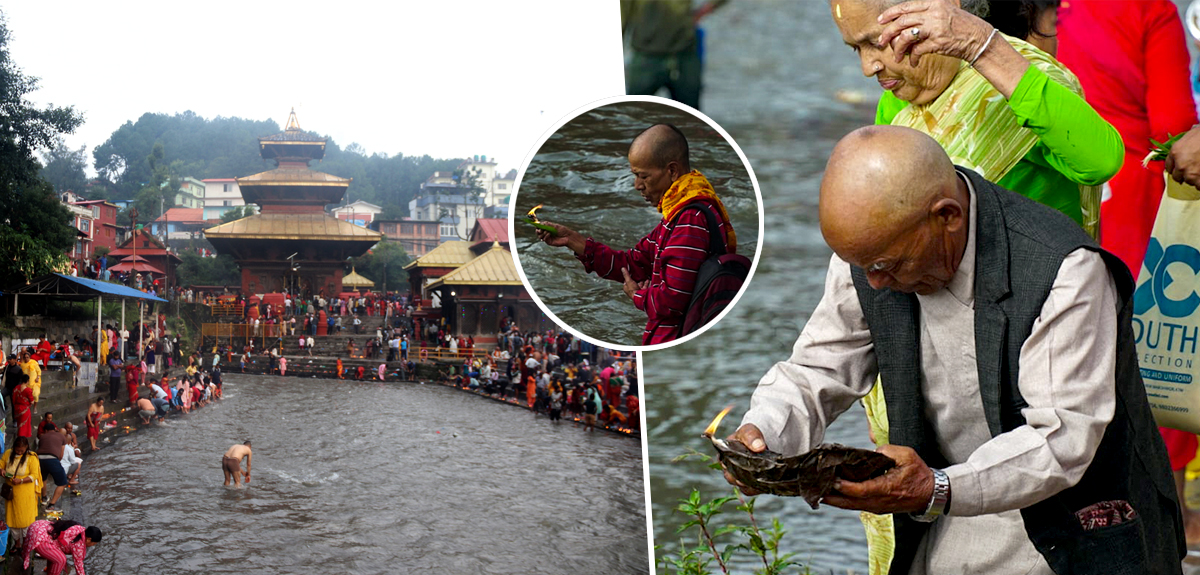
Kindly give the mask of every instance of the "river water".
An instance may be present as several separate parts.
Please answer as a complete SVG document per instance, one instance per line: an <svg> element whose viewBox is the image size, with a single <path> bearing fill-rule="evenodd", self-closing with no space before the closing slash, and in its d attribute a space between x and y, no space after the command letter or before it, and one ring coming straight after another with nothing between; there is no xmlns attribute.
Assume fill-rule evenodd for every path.
<svg viewBox="0 0 1200 575"><path fill-rule="evenodd" d="M730 132L749 158L761 186L765 207L765 230L762 256L748 291L729 315L699 338L668 350L645 353L644 361L653 518L656 543L677 554L680 537L674 531L687 519L672 510L695 486L708 498L725 493L728 486L719 474L698 463L670 461L690 448L712 454L712 448L698 435L726 404L735 406L720 433L732 433L747 408L756 382L774 362L784 360L820 297L830 254L818 228L817 205L820 177L834 143L852 129L871 123L880 88L872 79L863 79L854 53L842 43L825 2L758 1L730 2L703 22L707 33L705 88L701 109ZM761 496L756 510L761 522L777 517L788 531L780 547L820 572L866 572L865 537L856 513L825 507L813 512L802 500ZM826 440L870 448L862 408L856 406L835 421ZM859 95L865 101L849 104Z"/></svg>
<svg viewBox="0 0 1200 575"><path fill-rule="evenodd" d="M537 240L534 228L522 222L524 213L541 203L540 218L561 223L616 249L628 250L661 221L661 215L644 201L634 187L626 156L631 140L646 127L661 122L676 124L689 140L691 168L701 171L714 187L728 211L738 237L738 252L752 259L758 240L758 208L751 180L741 160L719 132L697 117L667 105L639 102L606 105L586 113L567 123L544 143L525 172L519 187L514 212L517 216L515 245L518 260L536 294L562 322L598 341L620 345L640 345L646 317L623 293L622 284L587 273L567 248L553 248Z"/></svg>
<svg viewBox="0 0 1200 575"><path fill-rule="evenodd" d="M647 573L648 565L641 442L605 432L588 433L487 399L436 385L333 382L329 380L228 375L224 401L120 439L86 459L83 501L88 521L105 529L105 541L90 550L87 572L120 575L172 573L334 573L359 574L417 572L462 573ZM219 462L226 447L253 440L252 483L242 491L223 487Z"/></svg>

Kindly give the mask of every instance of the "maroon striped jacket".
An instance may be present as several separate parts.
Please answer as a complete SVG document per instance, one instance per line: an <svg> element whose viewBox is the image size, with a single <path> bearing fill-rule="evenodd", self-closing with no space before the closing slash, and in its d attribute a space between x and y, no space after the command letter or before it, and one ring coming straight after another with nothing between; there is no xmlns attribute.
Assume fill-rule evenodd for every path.
<svg viewBox="0 0 1200 575"><path fill-rule="evenodd" d="M637 292L633 299L635 307L646 312L648 319L642 338L642 345L651 345L671 341L676 338L693 291L698 269L708 256L709 240L706 217L701 211L685 207L672 222L662 221L633 248L627 251L617 251L588 237L584 254L577 257L588 272L595 272L598 276L623 283L624 279L621 268L628 268L631 278L639 283L648 279L650 284ZM720 236L725 239L727 222L720 221ZM719 216L720 211L710 200L698 199L692 202L708 202Z"/></svg>

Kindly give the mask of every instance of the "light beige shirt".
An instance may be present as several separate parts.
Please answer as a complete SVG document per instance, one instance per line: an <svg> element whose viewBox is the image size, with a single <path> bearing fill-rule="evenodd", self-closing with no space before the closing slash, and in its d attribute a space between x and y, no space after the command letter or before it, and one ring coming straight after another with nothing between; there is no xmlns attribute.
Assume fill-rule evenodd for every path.
<svg viewBox="0 0 1200 575"><path fill-rule="evenodd" d="M1116 286L1099 254L1082 248L1065 257L1045 304L1020 352L1019 390L1029 406L1022 410L1027 424L992 438L990 434L980 394L974 341L975 202L972 188L968 242L962 262L947 287L929 296L920 296L921 350L926 417L932 424L941 451L952 464L944 470L950 478L952 499L949 516L936 520L917 555L911 573L1053 573L1026 535L1019 509L1045 499L1078 482L1092 460L1115 406ZM870 333L855 291L848 264L835 255L831 258L824 295L796 343L791 358L772 367L760 382L743 422L755 424L763 433L769 448L788 455L802 453L821 443L826 426L872 388L879 373Z"/></svg>

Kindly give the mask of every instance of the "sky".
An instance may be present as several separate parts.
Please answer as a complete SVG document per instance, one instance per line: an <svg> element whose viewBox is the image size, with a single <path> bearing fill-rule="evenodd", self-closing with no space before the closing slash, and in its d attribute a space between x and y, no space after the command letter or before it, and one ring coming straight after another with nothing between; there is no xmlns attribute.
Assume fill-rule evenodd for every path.
<svg viewBox="0 0 1200 575"><path fill-rule="evenodd" d="M77 2L9 1L0 3L11 35L9 54L26 75L40 78L39 89L28 97L36 104L72 105L84 114L85 124L65 140L72 150L86 144L89 154L123 124L148 113L174 114L190 110L207 119L219 116L276 121L282 129L293 107L302 128L332 137L342 148L356 142L368 152L449 158L485 155L505 171L519 168L540 137L562 117L592 101L624 93L618 1L607 0L360 2Z"/></svg>

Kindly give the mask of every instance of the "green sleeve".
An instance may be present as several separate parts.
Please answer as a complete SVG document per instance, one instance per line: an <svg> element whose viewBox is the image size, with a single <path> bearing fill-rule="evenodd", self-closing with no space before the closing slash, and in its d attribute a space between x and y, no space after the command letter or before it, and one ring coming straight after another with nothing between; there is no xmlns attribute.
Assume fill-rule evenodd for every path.
<svg viewBox="0 0 1200 575"><path fill-rule="evenodd" d="M1062 85L1052 80L1037 67L1030 65L1009 100L1009 105L1023 127L1030 129L1039 136L1039 143L1029 154L1039 154L1046 163L1076 183L1086 185L1099 185L1113 177L1123 165L1124 147L1120 135L1115 128L1101 117L1085 100Z"/></svg>
<svg viewBox="0 0 1200 575"><path fill-rule="evenodd" d="M875 122L876 125L890 125L895 116L902 110L909 105L909 103L899 99L891 91L883 91L878 104Z"/></svg>

